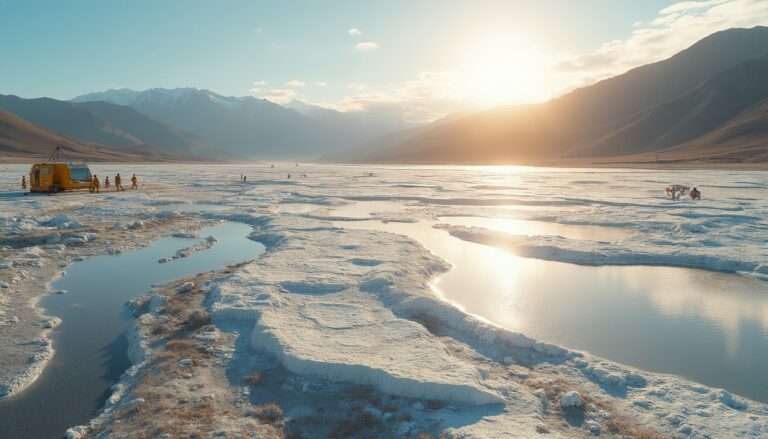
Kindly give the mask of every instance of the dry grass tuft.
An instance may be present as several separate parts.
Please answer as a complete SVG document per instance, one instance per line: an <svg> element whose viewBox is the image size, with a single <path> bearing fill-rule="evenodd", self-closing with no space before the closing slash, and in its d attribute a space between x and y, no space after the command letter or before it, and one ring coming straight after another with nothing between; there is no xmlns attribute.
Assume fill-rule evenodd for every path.
<svg viewBox="0 0 768 439"><path fill-rule="evenodd" d="M243 381L247 384L252 386L260 383L260 382L262 378L261 373L257 372L255 372L243 378Z"/></svg>
<svg viewBox="0 0 768 439"><path fill-rule="evenodd" d="M247 414L260 420L261 422L276 425L281 425L283 421L283 416L284 416L282 408L277 403L267 403L253 408Z"/></svg>
<svg viewBox="0 0 768 439"><path fill-rule="evenodd" d="M194 331L207 325L211 323L211 316L206 310L202 309L198 309L193 312L190 316L187 325L187 330Z"/></svg>
<svg viewBox="0 0 768 439"><path fill-rule="evenodd" d="M183 314L187 307L183 302L177 300L173 300L169 299L163 306L162 313L168 315L172 315L177 316Z"/></svg>
<svg viewBox="0 0 768 439"><path fill-rule="evenodd" d="M609 432L616 434L620 434L623 437L631 439L667 439L667 437L656 432L637 425L633 420L625 416L615 416L607 421L606 426Z"/></svg>
<svg viewBox="0 0 768 439"><path fill-rule="evenodd" d="M383 421L367 411L360 411L355 417L345 418L335 424L329 435L332 438L366 437L379 437L385 428Z"/></svg>

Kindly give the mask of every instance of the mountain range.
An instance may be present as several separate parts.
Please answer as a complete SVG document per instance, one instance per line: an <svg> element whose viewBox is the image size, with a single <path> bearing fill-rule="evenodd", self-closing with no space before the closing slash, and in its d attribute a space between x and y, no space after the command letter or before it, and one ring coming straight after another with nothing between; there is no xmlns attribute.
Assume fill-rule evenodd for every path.
<svg viewBox="0 0 768 439"><path fill-rule="evenodd" d="M118 148L109 149L103 146L73 139L34 124L14 114L7 111L0 110L0 157L17 159L22 158L26 159L43 158L51 154L57 147L61 147L65 154L73 159L138 161L149 160L162 160L173 161L181 159L181 157L161 149L146 145L138 146L134 149Z"/></svg>
<svg viewBox="0 0 768 439"><path fill-rule="evenodd" d="M473 114L413 135L367 154L356 152L358 161L418 163L554 164L565 161L582 161L593 162L620 157L633 161L661 158L717 160L719 154L727 154L727 160L755 161L766 155L768 137L758 121L765 120L764 110L768 103L768 27L757 27L750 29L731 29L713 34L666 60L636 68L623 74L574 91L542 104L498 108Z"/></svg>
<svg viewBox="0 0 768 439"><path fill-rule="evenodd" d="M294 101L284 107L264 99L252 97L226 97L207 90L199 90L192 88L156 89L137 91L122 89L88 94L74 98L73 102L84 102L101 101L130 107L159 121L185 130L214 145L222 152L236 157L278 159L312 159L322 155L344 150L391 131L398 131L414 125L392 117L375 113L344 113Z"/></svg>
<svg viewBox="0 0 768 439"><path fill-rule="evenodd" d="M193 88L135 90L115 89L83 95L66 102L48 98L27 99L0 94L0 155L46 155L56 146L63 146L74 154L91 154L99 159L190 160L305 160L323 157L323 161L350 162L485 164L549 164L687 161L734 162L764 162L768 160L768 27L719 31L665 60L642 66L540 104L500 107L485 111L455 114L426 125L413 124L388 115L371 112L342 112L296 100L283 105L251 96L233 97Z"/></svg>

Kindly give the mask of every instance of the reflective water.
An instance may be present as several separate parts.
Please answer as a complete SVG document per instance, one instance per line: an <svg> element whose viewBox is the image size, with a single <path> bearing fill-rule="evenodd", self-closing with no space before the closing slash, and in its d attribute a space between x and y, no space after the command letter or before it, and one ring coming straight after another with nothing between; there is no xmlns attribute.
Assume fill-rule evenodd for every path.
<svg viewBox="0 0 768 439"><path fill-rule="evenodd" d="M319 204L303 203L282 203L274 205L280 213L297 214L308 213L320 209L326 208L327 206Z"/></svg>
<svg viewBox="0 0 768 439"><path fill-rule="evenodd" d="M510 234L534 236L539 235L552 235L564 237L569 239L603 241L613 242L623 239L632 234L632 230L624 228L589 225L572 225L547 222L522 220L503 218L490 218L471 216L457 216L453 217L440 217L441 222L469 227L478 227Z"/></svg>
<svg viewBox="0 0 768 439"><path fill-rule="evenodd" d="M231 263L257 258L264 249L263 245L247 238L252 228L242 223L223 223L200 231L202 237L213 235L219 240L212 248L163 264L157 262L161 257L171 256L178 250L196 242L192 239L171 238L161 239L144 248L119 255L105 255L74 263L68 267L66 276L52 284L53 290L66 289L66 294L49 296L40 301L47 314L61 318L62 322L53 335L54 356L37 381L18 395L0 402L0 438L61 438L68 427L84 423L96 415L110 393L110 388L130 365L127 349L126 331L132 320L125 308L126 301L149 290L152 284L163 283L182 277L221 268Z"/></svg>
<svg viewBox="0 0 768 439"><path fill-rule="evenodd" d="M372 221L336 222L339 227L383 230L412 237L432 252L453 264L454 269L436 279L432 286L441 297L470 313L484 318L509 329L574 349L588 351L605 358L650 371L676 374L713 387L719 387L756 400L768 402L768 382L765 378L768 367L768 283L739 275L669 267L629 266L585 266L523 258L495 248L459 240L431 226L437 222L403 223L384 223Z"/></svg>
<svg viewBox="0 0 768 439"><path fill-rule="evenodd" d="M183 212L214 212L223 211L234 207L230 205L225 205L202 203L171 203L173 204L157 205L152 207L158 211Z"/></svg>
<svg viewBox="0 0 768 439"><path fill-rule="evenodd" d="M405 207L402 202L388 201L356 201L346 205L338 206L333 208L332 215L337 217L360 218L370 217L372 213L395 212L399 212L405 209Z"/></svg>

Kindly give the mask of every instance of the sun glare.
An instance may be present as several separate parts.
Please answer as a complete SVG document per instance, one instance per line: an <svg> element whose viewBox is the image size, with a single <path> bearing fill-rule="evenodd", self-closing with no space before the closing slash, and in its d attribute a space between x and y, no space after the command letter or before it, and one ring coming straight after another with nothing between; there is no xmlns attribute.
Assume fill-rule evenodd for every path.
<svg viewBox="0 0 768 439"><path fill-rule="evenodd" d="M548 59L525 39L514 37L495 37L482 38L468 48L466 52L463 71L465 76L466 95L479 105L487 107L501 105L537 102L547 99L550 95L547 84Z"/></svg>

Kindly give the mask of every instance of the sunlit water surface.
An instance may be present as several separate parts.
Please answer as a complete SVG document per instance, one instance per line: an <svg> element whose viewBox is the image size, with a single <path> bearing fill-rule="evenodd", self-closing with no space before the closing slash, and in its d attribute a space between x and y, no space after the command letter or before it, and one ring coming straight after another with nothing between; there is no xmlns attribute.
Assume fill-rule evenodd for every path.
<svg viewBox="0 0 768 439"><path fill-rule="evenodd" d="M431 226L442 223L483 226L512 233L525 234L547 232L576 239L584 233L597 240L601 236L607 240L621 238L621 233L605 228L584 229L552 224L542 227L522 221L518 230L514 230L515 221L453 218L446 217L439 220L410 223L363 221L336 222L339 227L386 231L411 237L435 254L449 261L455 268L435 279L433 287L441 297L462 309L506 328L573 349L588 351L602 357L645 370L679 375L710 386L719 387L756 400L768 402L768 382L765 378L768 370L768 283L740 275L680 268L651 266L586 266L518 257L500 249L464 241Z"/></svg>

